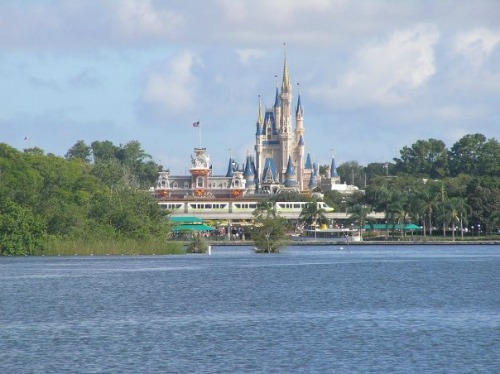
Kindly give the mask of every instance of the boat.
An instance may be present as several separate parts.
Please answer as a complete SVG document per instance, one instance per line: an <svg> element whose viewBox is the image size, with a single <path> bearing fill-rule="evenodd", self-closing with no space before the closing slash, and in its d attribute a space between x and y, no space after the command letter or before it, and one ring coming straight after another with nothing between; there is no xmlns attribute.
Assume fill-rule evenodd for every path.
<svg viewBox="0 0 500 374"><path fill-rule="evenodd" d="M300 235L292 235L292 241L312 241L334 243L344 243L361 242L361 237L359 231L354 229L344 228L313 228L311 229L304 229Z"/></svg>

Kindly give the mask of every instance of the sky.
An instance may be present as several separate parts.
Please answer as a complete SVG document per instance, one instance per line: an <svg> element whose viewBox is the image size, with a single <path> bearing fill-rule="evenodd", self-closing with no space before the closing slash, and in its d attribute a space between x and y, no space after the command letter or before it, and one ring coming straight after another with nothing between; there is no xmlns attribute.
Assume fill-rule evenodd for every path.
<svg viewBox="0 0 500 374"><path fill-rule="evenodd" d="M276 86L281 81L285 52L293 88L294 107L299 91L304 109L305 149L317 163L329 164L333 155L337 164L355 160L362 165L393 160L404 146L410 146L419 140L439 139L449 148L464 135L480 133L489 138L500 139L500 0L358 0L65 0L0 0L0 141L20 150L34 146L62 157L79 139L88 143L108 140L119 146L136 139L153 159L176 174L185 174L190 167L190 157L195 147L206 147L213 163L214 175L225 175L230 155L242 164L247 154L253 153L259 97L267 108L273 105Z"/></svg>

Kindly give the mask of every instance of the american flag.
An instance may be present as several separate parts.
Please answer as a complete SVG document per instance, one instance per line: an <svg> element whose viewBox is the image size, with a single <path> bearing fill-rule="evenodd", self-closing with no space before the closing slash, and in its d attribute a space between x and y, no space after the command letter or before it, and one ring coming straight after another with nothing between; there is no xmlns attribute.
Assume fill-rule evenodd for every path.
<svg viewBox="0 0 500 374"><path fill-rule="evenodd" d="M199 127L200 126L200 122L198 121L193 123L193 127Z"/></svg>

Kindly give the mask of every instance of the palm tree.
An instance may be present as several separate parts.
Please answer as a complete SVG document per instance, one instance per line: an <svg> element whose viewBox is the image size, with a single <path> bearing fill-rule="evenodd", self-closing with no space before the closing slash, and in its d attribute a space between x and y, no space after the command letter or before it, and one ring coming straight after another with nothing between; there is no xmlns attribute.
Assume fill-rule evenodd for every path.
<svg viewBox="0 0 500 374"><path fill-rule="evenodd" d="M369 220L368 215L372 210L372 208L370 205L362 204L356 204L350 208L348 212L350 213L349 221L353 222L358 224L359 230L359 236L362 241L362 231L367 221Z"/></svg>
<svg viewBox="0 0 500 374"><path fill-rule="evenodd" d="M328 221L325 215L326 211L323 208L319 207L318 200L313 197L304 207L301 212L299 216L300 221L312 226L316 227L317 223L327 223Z"/></svg>
<svg viewBox="0 0 500 374"><path fill-rule="evenodd" d="M443 223L443 230L446 225L451 223L452 235L452 240L455 241L455 223L460 222L460 215L458 209L458 203L457 198L451 198L444 204L445 214L444 212Z"/></svg>
<svg viewBox="0 0 500 374"><path fill-rule="evenodd" d="M262 219L265 218L276 218L277 214L274 208L274 202L270 200L262 200L258 201L257 206L253 213L254 216L256 220Z"/></svg>
<svg viewBox="0 0 500 374"><path fill-rule="evenodd" d="M428 218L428 222L429 236L432 237L432 218L434 211L434 209L437 205L437 195L432 191L430 187L426 185L424 189L418 194L418 198L423 201L423 207L424 211ZM425 217L424 219L424 229L425 227ZM425 235L425 229L424 231L424 237Z"/></svg>
<svg viewBox="0 0 500 374"><path fill-rule="evenodd" d="M500 227L500 211L497 210L489 217L488 226L490 229L492 233L497 229L499 229Z"/></svg>

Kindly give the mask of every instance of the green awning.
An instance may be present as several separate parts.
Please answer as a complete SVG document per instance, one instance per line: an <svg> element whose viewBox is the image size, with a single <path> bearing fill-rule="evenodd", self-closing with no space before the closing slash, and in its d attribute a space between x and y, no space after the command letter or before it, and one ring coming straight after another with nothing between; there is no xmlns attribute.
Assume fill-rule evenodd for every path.
<svg viewBox="0 0 500 374"><path fill-rule="evenodd" d="M198 217L191 216L181 217L176 216L174 217L170 217L170 221L176 223L182 223L180 224L189 223L203 223L203 219Z"/></svg>
<svg viewBox="0 0 500 374"><path fill-rule="evenodd" d="M183 224L181 225L176 226L172 229L175 231L212 231L216 229L212 227L204 224Z"/></svg>
<svg viewBox="0 0 500 374"><path fill-rule="evenodd" d="M399 230L403 229L407 231L414 231L421 230L423 229L419 226L415 224L404 224L406 225L398 224L393 224L390 223L386 224L365 224L364 227L365 230Z"/></svg>

